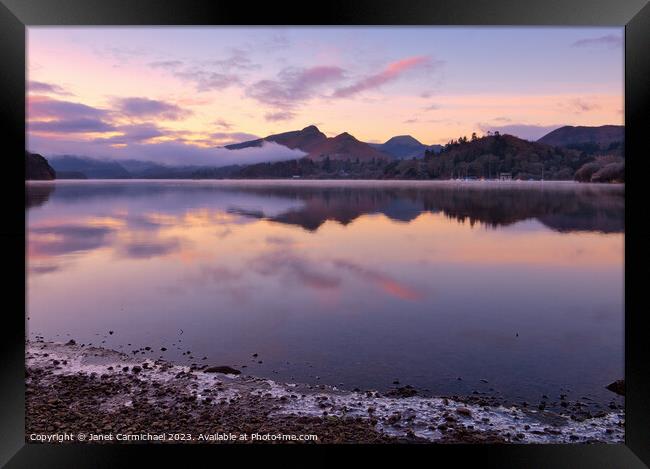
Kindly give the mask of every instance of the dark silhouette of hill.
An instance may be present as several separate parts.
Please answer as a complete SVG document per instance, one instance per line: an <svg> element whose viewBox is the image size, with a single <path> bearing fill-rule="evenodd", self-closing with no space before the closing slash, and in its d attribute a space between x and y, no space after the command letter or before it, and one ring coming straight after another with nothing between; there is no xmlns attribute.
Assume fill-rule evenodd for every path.
<svg viewBox="0 0 650 469"><path fill-rule="evenodd" d="M413 137L409 135L403 135L399 136L394 136L384 143L380 144L369 144L374 148L397 159L418 158L423 158L426 150L432 151L436 153L442 149L442 145L427 145L423 144Z"/></svg>
<svg viewBox="0 0 650 469"><path fill-rule="evenodd" d="M28 152L25 152L25 176L26 180L52 180L56 178L56 172L42 155Z"/></svg>
<svg viewBox="0 0 650 469"><path fill-rule="evenodd" d="M504 172L514 179L529 180L527 179L572 180L576 170L591 159L577 151L524 140L511 135L502 135L496 134L470 140L463 138L449 143L437 154L428 150L423 160L409 160L395 161L385 166L384 179L428 179L481 178L492 179L497 178Z"/></svg>
<svg viewBox="0 0 650 469"><path fill-rule="evenodd" d="M599 127L583 126L567 126L561 127L541 137L537 142L551 145L564 147L577 144L585 144L590 143L598 145L602 150L614 143L624 141L624 126L616 125L604 125Z"/></svg>

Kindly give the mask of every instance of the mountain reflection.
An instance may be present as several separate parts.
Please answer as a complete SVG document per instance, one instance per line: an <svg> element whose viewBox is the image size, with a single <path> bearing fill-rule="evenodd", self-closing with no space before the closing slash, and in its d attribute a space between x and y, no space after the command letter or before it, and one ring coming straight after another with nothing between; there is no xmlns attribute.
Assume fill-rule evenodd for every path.
<svg viewBox="0 0 650 469"><path fill-rule="evenodd" d="M38 184L30 183L26 185L25 192L26 209L41 206L49 200L50 195L54 192L55 188L55 184Z"/></svg>
<svg viewBox="0 0 650 469"><path fill-rule="evenodd" d="M518 187L512 184L487 186L483 184L421 184L407 186L378 184L336 185L315 182L308 184L267 183L251 182L251 184L154 182L130 183L94 182L89 184L56 184L56 193L53 184L28 184L26 208L38 207L51 200L62 204L89 203L94 201L111 205L125 201L135 202L145 210L150 200L152 210L159 211L164 204L164 212L175 212L198 208L217 210L253 219L265 219L280 223L299 226L310 231L315 231L328 220L346 225L363 215L380 213L395 221L409 222L426 212L436 213L441 212L450 219L497 228L533 218L551 229L560 232L585 231L608 233L624 232L624 186L586 186L570 184L522 185Z"/></svg>

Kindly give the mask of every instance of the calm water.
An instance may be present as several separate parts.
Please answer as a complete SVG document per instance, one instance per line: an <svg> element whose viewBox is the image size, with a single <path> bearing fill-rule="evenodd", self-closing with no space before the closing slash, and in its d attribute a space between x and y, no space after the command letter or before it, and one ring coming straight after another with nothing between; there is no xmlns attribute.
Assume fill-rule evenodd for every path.
<svg viewBox="0 0 650 469"><path fill-rule="evenodd" d="M54 183L29 183L27 201L28 241L28 333L52 340L75 340L127 351L150 345L158 356L184 363L247 366L243 372L279 380L339 385L344 388L389 389L395 379L436 394L468 394L478 390L531 401L569 388L569 395L609 402L614 395L602 387L623 376L624 187L552 183L356 182L149 181L62 181Z"/></svg>

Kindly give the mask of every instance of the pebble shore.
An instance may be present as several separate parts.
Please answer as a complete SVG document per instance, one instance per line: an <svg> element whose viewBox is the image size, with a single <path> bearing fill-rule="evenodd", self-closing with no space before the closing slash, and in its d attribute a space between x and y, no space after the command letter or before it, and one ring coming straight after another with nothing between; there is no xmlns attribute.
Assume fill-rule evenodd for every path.
<svg viewBox="0 0 650 469"><path fill-rule="evenodd" d="M43 339L26 343L26 436L60 433L105 435L124 434L175 434L192 435L190 440L163 440L186 443L223 442L208 435L317 435L316 443L618 443L624 442L624 412L619 408L593 415L562 415L545 409L534 409L473 397L421 397L409 386L384 395L374 391L344 391L334 387L278 382L262 378L197 369L168 362L164 360L140 359L111 349L67 343L48 342Z"/></svg>

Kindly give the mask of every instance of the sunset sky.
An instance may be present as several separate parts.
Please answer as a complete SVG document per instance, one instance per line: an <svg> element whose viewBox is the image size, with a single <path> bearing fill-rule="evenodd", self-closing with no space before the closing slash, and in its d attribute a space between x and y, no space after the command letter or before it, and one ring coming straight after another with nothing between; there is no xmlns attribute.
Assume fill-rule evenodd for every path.
<svg viewBox="0 0 650 469"><path fill-rule="evenodd" d="M45 155L66 154L195 163L205 161L233 159L217 146L305 127L314 123L330 137L345 131L367 142L382 142L395 135L410 134L425 144L444 143L459 136L496 130L533 140L562 125L623 124L623 28L365 27L329 28L317 27L60 28L30 27L27 32L28 90L28 149ZM285 158L287 149L270 148Z"/></svg>

